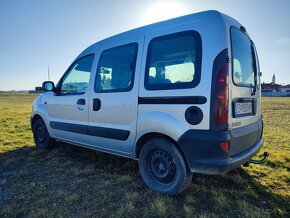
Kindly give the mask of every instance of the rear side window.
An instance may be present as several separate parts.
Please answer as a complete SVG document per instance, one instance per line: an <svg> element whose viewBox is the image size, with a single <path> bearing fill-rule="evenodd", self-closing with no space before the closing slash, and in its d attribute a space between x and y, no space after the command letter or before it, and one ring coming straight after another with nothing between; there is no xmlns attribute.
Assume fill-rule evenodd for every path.
<svg viewBox="0 0 290 218"><path fill-rule="evenodd" d="M233 81L235 85L242 86L253 86L255 82L255 72L256 64L253 47L250 40L247 35L238 29L233 27L231 29L231 35L232 57L232 63Z"/></svg>
<svg viewBox="0 0 290 218"><path fill-rule="evenodd" d="M149 43L146 63L145 82L145 88L148 90L179 89L184 88L190 88L194 87L199 83L201 66L201 39L199 34L195 31L185 31L187 32L182 32L159 37L155 38Z"/></svg>
<svg viewBox="0 0 290 218"><path fill-rule="evenodd" d="M116 92L129 91L133 88L134 75L136 63L138 44L136 43L133 43L125 45L106 50L101 54L97 70L96 78L95 83L95 92Z"/></svg>

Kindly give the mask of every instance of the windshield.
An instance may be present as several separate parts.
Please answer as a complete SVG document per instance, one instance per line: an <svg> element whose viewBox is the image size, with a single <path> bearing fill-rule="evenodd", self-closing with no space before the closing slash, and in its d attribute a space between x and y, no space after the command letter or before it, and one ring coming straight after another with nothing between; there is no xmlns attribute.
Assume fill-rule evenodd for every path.
<svg viewBox="0 0 290 218"><path fill-rule="evenodd" d="M254 50L250 40L248 36L237 28L231 28L231 36L232 54L232 58L233 80L235 85L244 86L254 86L255 82L256 63L255 59Z"/></svg>

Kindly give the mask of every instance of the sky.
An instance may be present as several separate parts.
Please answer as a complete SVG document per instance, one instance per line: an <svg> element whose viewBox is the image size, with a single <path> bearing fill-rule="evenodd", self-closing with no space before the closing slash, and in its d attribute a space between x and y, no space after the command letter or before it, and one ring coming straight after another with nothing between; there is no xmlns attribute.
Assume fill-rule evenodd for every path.
<svg viewBox="0 0 290 218"><path fill-rule="evenodd" d="M74 59L88 46L107 37L141 26L159 21L206 10L217 10L238 20L247 30L255 44L258 52L263 82L270 82L273 74L276 73L276 82L282 84L290 84L290 0L207 0L149 0L143 1L127 0L8 0L0 0L0 90L28 90L40 85L44 81L48 79L47 70L49 65L50 79L56 83Z"/></svg>

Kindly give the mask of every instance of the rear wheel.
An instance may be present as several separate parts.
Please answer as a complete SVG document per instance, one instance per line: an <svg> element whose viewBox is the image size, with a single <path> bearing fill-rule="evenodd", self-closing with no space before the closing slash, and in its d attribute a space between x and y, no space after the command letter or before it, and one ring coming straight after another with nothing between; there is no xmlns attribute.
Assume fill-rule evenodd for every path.
<svg viewBox="0 0 290 218"><path fill-rule="evenodd" d="M142 149L139 156L139 167L141 175L146 185L150 188L163 194L170 195L176 195L180 193L188 187L190 183L192 178L192 174L188 168L185 162L183 157L179 151L174 144L167 140L163 139L152 139L145 144Z"/></svg>
<svg viewBox="0 0 290 218"><path fill-rule="evenodd" d="M55 143L55 139L51 138L46 127L44 121L41 119L37 119L39 120L36 120L33 126L33 131L34 141L37 147L46 149L50 149L54 147Z"/></svg>

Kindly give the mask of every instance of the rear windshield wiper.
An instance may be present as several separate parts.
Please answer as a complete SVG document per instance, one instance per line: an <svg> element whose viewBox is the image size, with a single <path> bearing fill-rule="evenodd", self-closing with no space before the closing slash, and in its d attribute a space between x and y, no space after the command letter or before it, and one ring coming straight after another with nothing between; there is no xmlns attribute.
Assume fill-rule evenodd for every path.
<svg viewBox="0 0 290 218"><path fill-rule="evenodd" d="M256 81L255 84L252 90L251 96L254 96L256 92L257 88Z"/></svg>
<svg viewBox="0 0 290 218"><path fill-rule="evenodd" d="M257 88L257 76L258 76L256 61L256 56L254 50L253 42L251 40L251 48L252 62L252 66L254 70L254 86L252 90L251 96L254 96L256 94Z"/></svg>

